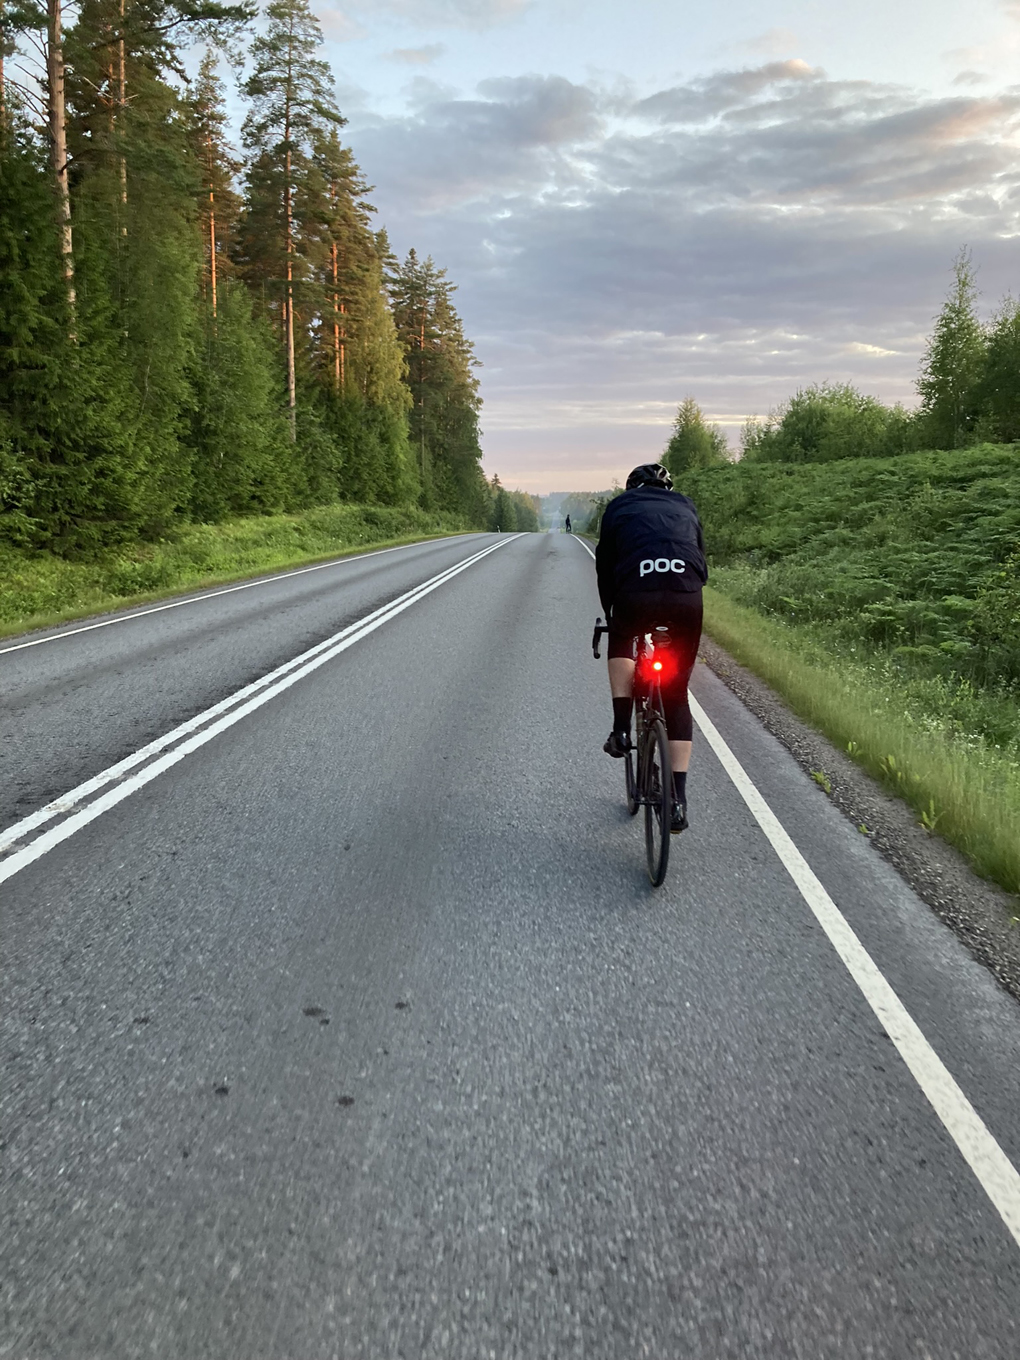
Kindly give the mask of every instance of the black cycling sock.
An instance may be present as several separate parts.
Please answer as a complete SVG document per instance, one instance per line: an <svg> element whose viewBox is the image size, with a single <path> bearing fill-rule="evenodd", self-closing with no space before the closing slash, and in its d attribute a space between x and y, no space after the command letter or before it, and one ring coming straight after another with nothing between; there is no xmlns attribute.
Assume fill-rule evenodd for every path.
<svg viewBox="0 0 1020 1360"><path fill-rule="evenodd" d="M615 732L622 734L630 731L632 708L633 702L632 698L617 698L612 699L614 719L613 724Z"/></svg>
<svg viewBox="0 0 1020 1360"><path fill-rule="evenodd" d="M673 773L674 795L675 800L682 803L686 803L686 787L687 771Z"/></svg>

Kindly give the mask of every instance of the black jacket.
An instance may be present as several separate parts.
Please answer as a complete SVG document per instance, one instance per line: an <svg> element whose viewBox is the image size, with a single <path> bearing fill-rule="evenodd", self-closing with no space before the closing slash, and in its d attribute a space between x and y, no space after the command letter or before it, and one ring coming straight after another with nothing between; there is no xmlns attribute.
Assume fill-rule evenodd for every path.
<svg viewBox="0 0 1020 1360"><path fill-rule="evenodd" d="M597 580L601 602L608 615L618 597L675 591L683 593L699 591L708 578L701 525L693 502L682 494L644 485L630 490L611 500L603 515L596 553Z"/></svg>

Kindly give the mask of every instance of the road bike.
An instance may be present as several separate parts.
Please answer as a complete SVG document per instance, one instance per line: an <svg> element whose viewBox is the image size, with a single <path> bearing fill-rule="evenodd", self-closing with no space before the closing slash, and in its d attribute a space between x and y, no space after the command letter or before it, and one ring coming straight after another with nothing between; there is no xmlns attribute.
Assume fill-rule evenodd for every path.
<svg viewBox="0 0 1020 1360"><path fill-rule="evenodd" d="M641 806L645 811L645 841L648 876L654 887L663 884L668 867L673 783L661 685L673 672L677 664L668 627L658 626L638 638L634 685L636 744L624 757L627 810L633 817ZM593 656L599 660L600 636L610 631L601 618L597 618L592 640Z"/></svg>

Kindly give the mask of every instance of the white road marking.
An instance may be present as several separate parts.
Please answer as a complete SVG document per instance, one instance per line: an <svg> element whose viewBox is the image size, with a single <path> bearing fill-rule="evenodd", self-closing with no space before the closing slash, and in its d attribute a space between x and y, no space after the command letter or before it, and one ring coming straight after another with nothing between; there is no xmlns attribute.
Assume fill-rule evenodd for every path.
<svg viewBox="0 0 1020 1360"><path fill-rule="evenodd" d="M178 600L61 632L0 648L1 655L40 645L94 630L132 621L152 614L203 602L217 597L274 583L292 576L304 574L418 546L423 542L436 542L444 540L430 539L335 559L303 568L286 571L230 587L207 592L187 599ZM451 539L463 535L450 535Z"/></svg>
<svg viewBox="0 0 1020 1360"><path fill-rule="evenodd" d="M693 718L867 1002L1015 1240L1020 1247L1020 1175L852 929L698 701L690 695ZM579 540L593 558L592 550Z"/></svg>
<svg viewBox="0 0 1020 1360"><path fill-rule="evenodd" d="M463 571L520 536L509 535L427 581L249 685L12 826L0 835L0 852L24 838L48 820L68 812L93 793L191 732L191 737L68 818L0 861L0 884L10 878L209 741L276 696Z"/></svg>
<svg viewBox="0 0 1020 1360"><path fill-rule="evenodd" d="M1020 1246L1020 1175L925 1037L710 719L692 695L691 706L696 722L828 938L938 1116L995 1207L1016 1242Z"/></svg>

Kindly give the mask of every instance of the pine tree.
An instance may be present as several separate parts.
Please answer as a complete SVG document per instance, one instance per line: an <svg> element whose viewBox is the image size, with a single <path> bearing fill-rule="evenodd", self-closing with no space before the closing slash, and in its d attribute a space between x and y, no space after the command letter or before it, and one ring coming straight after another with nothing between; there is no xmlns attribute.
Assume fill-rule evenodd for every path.
<svg viewBox="0 0 1020 1360"><path fill-rule="evenodd" d="M256 37L250 50L254 69L244 88L252 105L244 124L243 139L254 160L248 182L248 201L261 198L247 218L249 277L274 289L282 282L280 322L287 353L287 376L292 442L297 440L296 408L297 397L295 314L299 286L306 273L300 251L299 233L305 216L302 190L306 190L315 145L331 128L345 124L335 105L329 66L314 55L323 42L320 26L305 0L272 0L266 11L269 22L267 32Z"/></svg>
<svg viewBox="0 0 1020 1360"><path fill-rule="evenodd" d="M242 167L232 154L225 133L228 120L222 83L217 76L217 59L212 49L206 49L190 99L194 153L201 168L202 228L206 261L204 283L213 319L218 315L218 286L234 273L231 251L240 210L240 198L233 185Z"/></svg>
<svg viewBox="0 0 1020 1360"><path fill-rule="evenodd" d="M920 418L926 441L930 447L948 449L962 447L972 440L978 414L977 391L983 372L986 346L985 337L976 312L976 277L969 250L963 249L953 263L953 282L946 301L938 316L922 362L917 388L920 398Z"/></svg>
<svg viewBox="0 0 1020 1360"><path fill-rule="evenodd" d="M324 379L337 395L346 389L350 377L348 349L352 334L352 314L361 295L371 286L368 277L377 261L375 241L370 224L374 209L365 196L370 192L350 149L342 145L334 127L318 140L314 150L314 168L317 178L319 233L313 268L320 287L321 318L318 362Z"/></svg>

